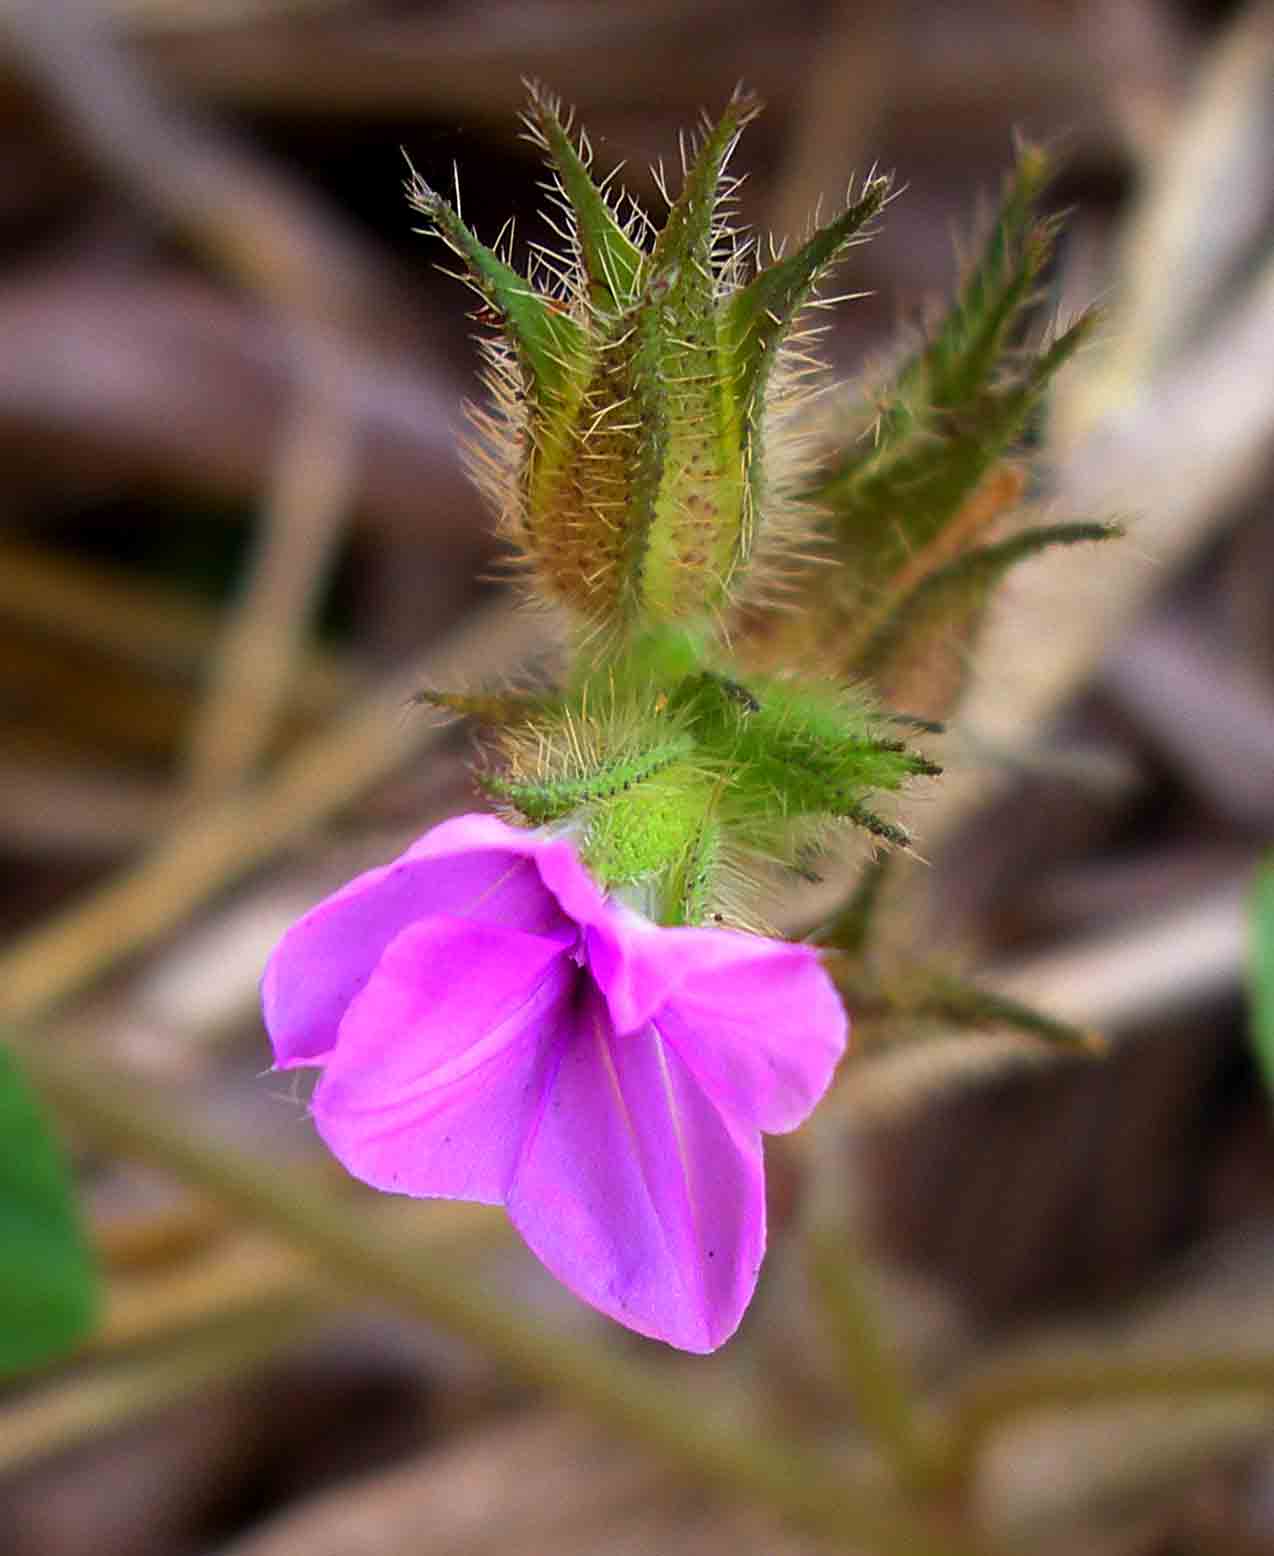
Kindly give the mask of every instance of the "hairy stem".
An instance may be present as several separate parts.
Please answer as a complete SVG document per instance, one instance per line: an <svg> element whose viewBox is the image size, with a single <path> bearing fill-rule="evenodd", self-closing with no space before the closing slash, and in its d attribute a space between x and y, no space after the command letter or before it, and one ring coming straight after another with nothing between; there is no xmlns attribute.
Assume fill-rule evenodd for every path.
<svg viewBox="0 0 1274 1556"><path fill-rule="evenodd" d="M968 1384L951 1409L943 1435L945 1442L941 1457L941 1481L950 1488L969 1486L989 1437L1025 1414L1052 1410L1121 1405L1155 1399L1181 1402L1203 1396L1213 1397L1229 1394L1274 1394L1274 1355L1171 1357L1121 1361L1076 1359L1021 1367L1018 1371Z"/></svg>
<svg viewBox="0 0 1274 1556"><path fill-rule="evenodd" d="M644 1362L631 1361L602 1346L554 1332L476 1285L469 1275L396 1240L390 1244L360 1210L333 1203L331 1196L271 1163L226 1148L146 1092L141 1082L29 1036L17 1044L32 1080L65 1115L104 1144L155 1163L323 1259L333 1274L459 1336L502 1362L523 1379L561 1394L694 1474L756 1497L794 1522L888 1556L969 1556L969 1546L932 1528L888 1493L853 1482L842 1467L820 1461L816 1451L766 1436L752 1425L741 1429L710 1413L687 1411L683 1389Z"/></svg>
<svg viewBox="0 0 1274 1556"><path fill-rule="evenodd" d="M869 1433L887 1456L901 1484L923 1495L934 1483L935 1459L928 1433L923 1432L913 1404L913 1390L896 1355L869 1288L868 1274L858 1253L841 1228L825 1223L813 1226L807 1238L807 1258L811 1279L835 1345L848 1391Z"/></svg>

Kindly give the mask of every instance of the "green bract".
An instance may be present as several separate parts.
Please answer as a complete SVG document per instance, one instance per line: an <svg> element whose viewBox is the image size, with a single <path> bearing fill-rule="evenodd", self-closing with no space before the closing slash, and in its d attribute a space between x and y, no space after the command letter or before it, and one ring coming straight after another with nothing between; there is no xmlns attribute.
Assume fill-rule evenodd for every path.
<svg viewBox="0 0 1274 1556"><path fill-rule="evenodd" d="M1119 532L1109 524L1039 524L1004 535L1003 525L1024 499L1025 473L1010 459L1053 379L1091 334L1097 319L1091 311L1039 341L1024 329L1057 238L1058 222L1038 215L1037 204L1051 170L1040 148L1024 145L980 254L968 268L957 297L930 337L904 360L889 384L842 398L840 417L826 437L820 472L803 494L815 516L807 546L813 558L789 577L787 614L753 617L744 624L742 651L752 661L791 670L812 668L870 682L886 699L917 713L944 718L956 703L966 680L973 645L991 594L1011 565L1053 546L1106 538Z"/></svg>

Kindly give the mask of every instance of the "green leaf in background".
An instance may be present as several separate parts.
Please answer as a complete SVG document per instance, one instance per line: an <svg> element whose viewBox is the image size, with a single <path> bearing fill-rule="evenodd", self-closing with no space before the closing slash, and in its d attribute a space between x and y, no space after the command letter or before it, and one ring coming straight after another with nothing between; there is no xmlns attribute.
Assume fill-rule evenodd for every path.
<svg viewBox="0 0 1274 1556"><path fill-rule="evenodd" d="M54 1359L75 1345L90 1328L98 1305L95 1272L76 1209L69 1170L44 1114L11 1053L0 1046L0 1378L22 1372Z"/></svg>
<svg viewBox="0 0 1274 1556"><path fill-rule="evenodd" d="M1268 856L1257 877L1253 897L1250 936L1250 971L1252 1044L1267 1090L1274 1094L1274 854Z"/></svg>

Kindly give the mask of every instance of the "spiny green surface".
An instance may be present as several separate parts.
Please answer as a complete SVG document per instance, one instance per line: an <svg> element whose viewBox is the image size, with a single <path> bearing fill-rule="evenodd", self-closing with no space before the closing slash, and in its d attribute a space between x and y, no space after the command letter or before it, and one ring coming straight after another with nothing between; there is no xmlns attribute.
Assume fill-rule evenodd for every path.
<svg viewBox="0 0 1274 1556"><path fill-rule="evenodd" d="M667 875L696 855L714 797L711 779L692 763L679 763L668 767L598 803L586 833L583 854L597 876L613 886ZM686 881L681 889L688 892L692 886Z"/></svg>
<svg viewBox="0 0 1274 1556"><path fill-rule="evenodd" d="M861 671L881 684L890 685L898 668L934 652L936 642L944 632L966 646L993 593L1008 571L1020 562L1049 549L1117 538L1123 531L1115 524L1072 523L1027 528L1000 542L966 551L919 583L868 642L858 659Z"/></svg>
<svg viewBox="0 0 1274 1556"><path fill-rule="evenodd" d="M601 762L585 771L545 777L538 781L515 781L494 774L483 779L484 785L492 795L505 801L530 821L541 822L555 820L587 805L594 805L640 788L689 752L689 742L657 742L635 751Z"/></svg>
<svg viewBox="0 0 1274 1556"><path fill-rule="evenodd" d="M878 608L905 569L912 588L925 573L925 553L933 548L939 566L942 535L957 522L982 481L1023 433L1052 379L1091 333L1096 317L1088 313L1058 332L1042 350L1020 347L1016 339L1053 249L1058 223L1037 216L1034 208L1049 176L1048 161L1037 148L1025 147L979 259L969 271L957 299L926 345L905 361L876 409L870 434L850 437L830 458L823 478L810 495L824 510L828 546L839 566L836 586L843 600ZM862 413L850 423L861 427L868 417Z"/></svg>
<svg viewBox="0 0 1274 1556"><path fill-rule="evenodd" d="M672 629L635 639L631 652L599 669L522 731L514 767L535 766L534 777L488 776L488 791L535 824L572 817L581 824L586 860L606 886L650 882L665 922L701 922L714 912L714 874L724 856L746 849L794 865L809 851L812 825L860 827L880 842L906 846L907 832L875 810L873 796L895 794L911 779L937 775L938 767L894 737L898 726L859 693L776 678L744 678L701 638Z"/></svg>

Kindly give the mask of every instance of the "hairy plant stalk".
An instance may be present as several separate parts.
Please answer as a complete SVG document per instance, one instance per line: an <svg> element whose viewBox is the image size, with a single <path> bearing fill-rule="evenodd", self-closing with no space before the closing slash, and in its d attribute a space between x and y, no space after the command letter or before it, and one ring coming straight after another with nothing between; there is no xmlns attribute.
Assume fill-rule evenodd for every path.
<svg viewBox="0 0 1274 1556"><path fill-rule="evenodd" d="M516 1375L588 1409L602 1422L642 1442L685 1472L748 1494L803 1526L895 1556L973 1556L965 1542L930 1529L892 1493L853 1477L808 1445L796 1446L752 1426L739 1428L715 1412L685 1410L683 1392L672 1379L603 1347L556 1332L475 1285L469 1276L386 1238L366 1217L273 1165L232 1151L168 1112L142 1085L103 1065L60 1052L43 1033L26 1033L14 1042L34 1082L66 1117L100 1143L173 1172L238 1212L324 1260L327 1267L366 1294L385 1299L457 1336L503 1362Z"/></svg>

